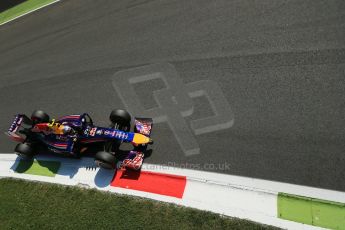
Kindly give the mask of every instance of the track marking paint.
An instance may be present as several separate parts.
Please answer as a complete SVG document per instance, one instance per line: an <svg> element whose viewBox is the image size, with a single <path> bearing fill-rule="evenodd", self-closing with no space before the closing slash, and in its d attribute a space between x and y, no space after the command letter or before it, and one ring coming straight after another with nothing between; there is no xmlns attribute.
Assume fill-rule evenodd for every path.
<svg viewBox="0 0 345 230"><path fill-rule="evenodd" d="M57 161L62 163L55 177L39 176L33 174L19 173L14 171L19 162L18 156L11 154L0 154L0 177L8 177L19 178L27 180L38 181L90 188L116 193L143 197L156 200L213 212L228 216L247 219L257 222L275 226L286 229L321 230L319 226L304 224L300 222L278 218L278 197L281 192L303 196L307 199L318 200L331 200L335 203L345 203L345 193L341 192L304 186L244 177L220 174L201 171L183 169L161 165L144 164L142 168L143 175L134 172L130 173L121 171L115 175L113 170L102 170L98 168L92 171L86 168L94 165L94 159L86 157L79 160L49 156L37 156L36 159L42 161ZM338 221L339 214L333 220L334 214L322 207L322 212L326 211L333 216L329 217L323 213L320 217L328 219L342 227L343 223ZM165 194L164 188L174 187L174 183L184 188L174 193ZM173 182L168 184L162 183L157 178L172 180ZM151 182L146 184L145 180Z"/></svg>
<svg viewBox="0 0 345 230"><path fill-rule="evenodd" d="M310 225L333 229L345 229L345 203L327 201L327 200L316 199L308 197L299 196L283 193L279 193L277 202L278 207L277 216L280 218L297 222Z"/></svg>
<svg viewBox="0 0 345 230"><path fill-rule="evenodd" d="M111 183L111 186L147 192L180 198L184 197L183 196L186 184L186 176L178 176L170 174L158 173L146 171L142 171L140 172L136 171L122 170L118 170L115 174L113 179Z"/></svg>
<svg viewBox="0 0 345 230"><path fill-rule="evenodd" d="M20 160L15 170L14 171L18 173L22 173L27 174L45 176L52 177L56 177L55 176L61 165L61 163L56 161L52 161L34 160L24 161L26 160Z"/></svg>

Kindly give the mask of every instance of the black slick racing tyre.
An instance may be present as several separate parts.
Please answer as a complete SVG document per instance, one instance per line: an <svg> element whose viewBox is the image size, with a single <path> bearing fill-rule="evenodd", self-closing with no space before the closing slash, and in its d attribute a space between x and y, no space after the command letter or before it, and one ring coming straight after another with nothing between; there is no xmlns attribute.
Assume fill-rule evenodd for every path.
<svg viewBox="0 0 345 230"><path fill-rule="evenodd" d="M32 146L26 143L19 143L15 148L15 150L14 150L17 155L23 159L32 159L32 158L34 155L34 150Z"/></svg>
<svg viewBox="0 0 345 230"><path fill-rule="evenodd" d="M40 110L36 110L32 113L31 120L32 120L34 124L43 123L48 123L50 119L49 115L44 112Z"/></svg>
<svg viewBox="0 0 345 230"><path fill-rule="evenodd" d="M97 166L107 169L115 169L115 163L116 159L115 156L108 152L103 151L99 151L95 156L95 162Z"/></svg>
<svg viewBox="0 0 345 230"><path fill-rule="evenodd" d="M109 118L111 122L113 127L123 131L129 131L130 128L131 118L130 114L125 110L119 109L115 109L117 110L113 110L110 115Z"/></svg>

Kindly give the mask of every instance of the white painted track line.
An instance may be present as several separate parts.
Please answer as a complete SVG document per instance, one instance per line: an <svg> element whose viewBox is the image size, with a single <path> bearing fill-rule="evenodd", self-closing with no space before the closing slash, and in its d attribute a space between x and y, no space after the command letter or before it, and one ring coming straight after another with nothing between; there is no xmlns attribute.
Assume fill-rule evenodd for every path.
<svg viewBox="0 0 345 230"><path fill-rule="evenodd" d="M173 203L202 210L206 210L228 216L236 217L250 220L287 229L323 229L318 227L302 224L277 218L277 196L278 192L284 192L299 195L311 196L315 198L327 198L327 200L340 201L345 201L345 193L277 182L268 181L252 178L219 174L207 172L182 169L150 164L144 164L142 170L170 174L186 176L187 182L185 190L182 199L140 191L109 186L114 174L114 170L106 170L95 168L90 170L88 167L94 166L93 158L83 158L79 160L67 158L62 158L50 156L38 156L37 159L42 160L60 161L62 163L60 168L55 177L38 176L26 174L15 173L13 170L16 166L18 160L16 154L0 154L0 177L12 177L35 181L39 181L69 185L77 185L89 188L95 188L100 190L143 197L160 201Z"/></svg>
<svg viewBox="0 0 345 230"><path fill-rule="evenodd" d="M9 20L0 24L0 26L15 20L31 13L43 8L58 2L61 0L56 0L54 1L44 5L32 10L25 13Z"/></svg>

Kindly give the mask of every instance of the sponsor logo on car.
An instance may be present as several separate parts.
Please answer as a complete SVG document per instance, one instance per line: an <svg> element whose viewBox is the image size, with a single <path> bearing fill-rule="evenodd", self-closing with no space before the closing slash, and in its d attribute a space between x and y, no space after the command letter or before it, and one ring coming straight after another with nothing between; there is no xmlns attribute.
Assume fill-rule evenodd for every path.
<svg viewBox="0 0 345 230"><path fill-rule="evenodd" d="M98 135L102 135L103 134L103 130L97 130L96 133Z"/></svg>
<svg viewBox="0 0 345 230"><path fill-rule="evenodd" d="M97 129L98 128L93 128L91 129L89 134L91 135L89 136L95 136Z"/></svg>
<svg viewBox="0 0 345 230"><path fill-rule="evenodd" d="M84 131L84 135L87 136L89 135L89 132L90 130L88 126Z"/></svg>

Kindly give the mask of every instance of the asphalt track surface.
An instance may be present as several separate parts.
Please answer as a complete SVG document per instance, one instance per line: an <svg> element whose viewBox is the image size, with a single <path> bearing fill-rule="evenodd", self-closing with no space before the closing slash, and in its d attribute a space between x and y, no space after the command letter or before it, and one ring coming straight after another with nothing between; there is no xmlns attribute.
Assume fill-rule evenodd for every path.
<svg viewBox="0 0 345 230"><path fill-rule="evenodd" d="M199 169L345 191L345 154L344 150L345 124L345 1L278 1L274 0L246 1L200 1L107 1L65 0L0 27L0 130L6 131L13 115L19 112L30 114L36 107L44 110L54 117L88 111L98 125L107 124L109 110L125 106L112 85L112 77L119 71L157 63L170 63L181 77L184 84L205 80L209 80L218 84L234 115L234 123L232 127L195 136L201 154L186 156L177 142L169 125L165 122L155 125L153 137L155 141L153 153L146 161L152 163L180 165ZM151 81L137 91L146 107L154 107L158 104L152 101L152 91L164 87L160 81ZM210 115L210 106L204 97L193 99L194 113L187 120ZM0 152L12 152L15 144L0 134ZM204 163L213 163L216 165L205 167Z"/></svg>

